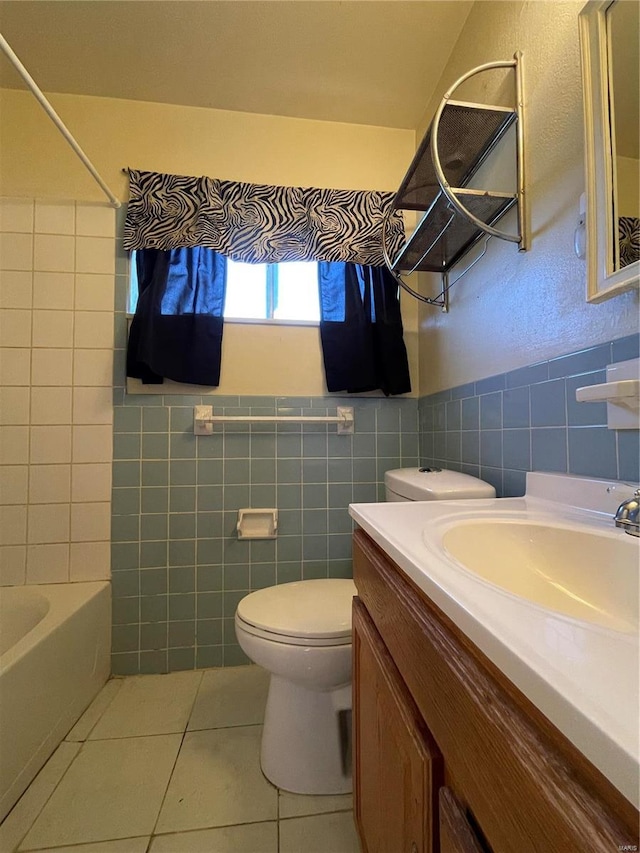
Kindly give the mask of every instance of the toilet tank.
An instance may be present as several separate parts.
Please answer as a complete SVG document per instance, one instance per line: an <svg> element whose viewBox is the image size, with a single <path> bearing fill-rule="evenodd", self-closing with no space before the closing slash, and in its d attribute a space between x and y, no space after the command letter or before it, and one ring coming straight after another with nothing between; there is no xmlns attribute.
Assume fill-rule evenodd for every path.
<svg viewBox="0 0 640 853"><path fill-rule="evenodd" d="M483 498L496 498L494 487L478 478L459 472L444 469L432 468L403 468L390 470L385 473L385 489L387 501L417 501Z"/></svg>

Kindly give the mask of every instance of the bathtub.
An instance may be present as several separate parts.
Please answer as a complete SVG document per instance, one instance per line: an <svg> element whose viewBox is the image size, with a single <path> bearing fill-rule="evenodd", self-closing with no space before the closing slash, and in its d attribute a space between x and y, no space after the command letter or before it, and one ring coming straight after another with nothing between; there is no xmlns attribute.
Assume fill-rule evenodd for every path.
<svg viewBox="0 0 640 853"><path fill-rule="evenodd" d="M5 816L108 678L110 670L111 610L110 584L106 582L8 587L0 588L0 821Z"/></svg>

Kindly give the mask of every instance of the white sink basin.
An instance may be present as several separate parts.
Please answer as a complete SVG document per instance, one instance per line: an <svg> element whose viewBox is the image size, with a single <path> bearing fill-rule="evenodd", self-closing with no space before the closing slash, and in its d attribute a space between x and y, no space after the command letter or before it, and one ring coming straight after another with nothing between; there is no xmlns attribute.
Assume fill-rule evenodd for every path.
<svg viewBox="0 0 640 853"><path fill-rule="evenodd" d="M482 579L514 595L552 611L621 632L638 633L638 541L629 536L594 532L585 529L521 521L484 518L480 520L467 520L451 527L443 533L442 547L458 564Z"/></svg>

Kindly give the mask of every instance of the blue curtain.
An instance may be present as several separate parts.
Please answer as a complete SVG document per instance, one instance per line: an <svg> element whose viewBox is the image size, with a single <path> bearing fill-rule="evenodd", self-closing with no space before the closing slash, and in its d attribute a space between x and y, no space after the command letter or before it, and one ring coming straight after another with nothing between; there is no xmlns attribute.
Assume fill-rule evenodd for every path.
<svg viewBox="0 0 640 853"><path fill-rule="evenodd" d="M327 387L330 392L345 391L351 394L381 389L386 396L408 393L411 389L407 355L404 342L397 283L386 268L339 262L319 262L318 267L321 316L320 331Z"/></svg>
<svg viewBox="0 0 640 853"><path fill-rule="evenodd" d="M131 325L127 354L127 375L139 378L145 383L161 383L166 378L182 383L215 386L219 385L226 281L226 258L210 248L194 247L167 250L147 249L137 250L136 258L139 293L137 308Z"/></svg>

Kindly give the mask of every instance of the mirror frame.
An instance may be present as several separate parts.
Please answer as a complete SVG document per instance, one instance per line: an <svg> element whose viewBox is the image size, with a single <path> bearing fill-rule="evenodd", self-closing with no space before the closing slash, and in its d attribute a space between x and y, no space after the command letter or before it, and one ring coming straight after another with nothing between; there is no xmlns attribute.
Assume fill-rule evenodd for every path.
<svg viewBox="0 0 640 853"><path fill-rule="evenodd" d="M612 266L617 253L617 247L614 242L614 230L613 164L615 142L611 135L612 116L609 104L609 83L608 79L609 53L605 13L615 0L590 0L579 14L579 27L581 51L585 138L587 269L587 301L597 303L640 286L640 260L616 270Z"/></svg>

